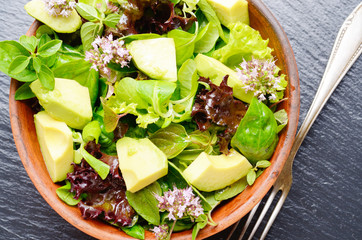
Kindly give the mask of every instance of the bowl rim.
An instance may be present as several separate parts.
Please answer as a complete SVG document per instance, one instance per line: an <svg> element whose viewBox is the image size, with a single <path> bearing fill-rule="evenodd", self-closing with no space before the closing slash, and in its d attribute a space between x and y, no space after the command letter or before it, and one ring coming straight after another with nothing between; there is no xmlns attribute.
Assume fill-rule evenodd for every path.
<svg viewBox="0 0 362 240"><path fill-rule="evenodd" d="M278 40L281 45L287 67L288 85L290 96L286 103L290 111L288 114L288 123L287 127L282 133L284 141L279 141L277 148L282 151L272 157L272 165L263 173L265 180L262 182L257 180L254 185L244 190L247 192L254 192L254 194L246 198L239 195L225 204L231 214L227 216L215 227L209 225L199 232L198 239L202 239L213 235L225 229L247 214L265 196L276 180L285 162L293 144L298 124L300 104L300 94L298 70L293 51L286 34L280 24L272 13L264 3L260 0L248 0L250 7L254 8L264 18L268 21ZM37 190L49 205L62 217L68 222L85 233L91 236L102 239L119 239L120 236L124 239L134 239L128 238L121 231L116 228L98 220L86 220L82 219L78 211L78 217L74 212L73 207L67 205L60 200L55 193L55 189L60 186L56 184L49 184L49 180L40 179L37 174L37 170L40 166L35 165L31 159L32 155L28 150L31 146L39 149L36 152L38 155L40 151L35 132L33 127L28 127L20 121L19 115L24 109L28 108L26 101L15 101L14 95L16 90L21 84L14 79L11 79L9 98L9 109L11 126L15 143L21 160L27 173ZM28 30L27 35L33 35L41 23L35 20ZM190 235L192 230L172 234L172 239L185 239L185 234ZM145 239L154 239L154 235L146 231ZM24 136L30 137L32 141L28 142L23 142ZM217 208L215 211L221 214L223 208Z"/></svg>

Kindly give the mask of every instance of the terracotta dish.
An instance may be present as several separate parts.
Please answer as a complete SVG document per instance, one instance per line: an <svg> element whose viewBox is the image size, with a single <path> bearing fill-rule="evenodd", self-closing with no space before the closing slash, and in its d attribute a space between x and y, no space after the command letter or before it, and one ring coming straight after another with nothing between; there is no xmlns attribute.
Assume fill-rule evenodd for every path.
<svg viewBox="0 0 362 240"><path fill-rule="evenodd" d="M274 16L260 0L249 0L249 10L251 25L255 29L259 30L264 39L269 38L269 46L274 49L273 53L277 60L277 64L288 77L289 84L286 93L287 100L280 104L278 108L283 108L287 111L289 119L288 125L280 134L280 139L275 152L271 159L271 166L258 178L253 186L248 188L236 197L223 203L213 211L213 220L218 224L216 227L208 226L201 231L198 236L200 239L208 237L217 233L230 226L244 216L264 197L275 181L284 165L291 148L297 128L299 113L300 96L299 95L299 82L297 68L293 52L286 35L278 22ZM121 231L101 221L83 219L78 208L69 206L57 197L56 190L59 186L51 181L45 166L40 150L36 135L33 118L34 112L31 107L32 101L14 101L14 95L16 90L21 84L12 78L10 87L9 106L11 123L14 139L22 162L28 174L35 186L42 196L54 210L66 220L80 230L96 238L109 240L116 239L133 239ZM191 230L172 234L172 239L191 239ZM34 35L40 23L36 20L31 26L27 33L29 35ZM146 232L146 239L154 239L154 235L150 232Z"/></svg>

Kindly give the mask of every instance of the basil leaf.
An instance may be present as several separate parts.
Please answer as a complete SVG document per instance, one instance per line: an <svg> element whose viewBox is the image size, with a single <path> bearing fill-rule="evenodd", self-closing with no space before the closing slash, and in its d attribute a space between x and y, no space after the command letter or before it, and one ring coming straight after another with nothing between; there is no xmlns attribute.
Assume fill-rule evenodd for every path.
<svg viewBox="0 0 362 240"><path fill-rule="evenodd" d="M72 79L77 81L83 86L88 88L91 100L92 106L94 106L98 98L99 88L99 73L93 69L90 70L91 64L85 60L72 57L70 62L65 63L60 65L56 67L53 71L55 77L60 78Z"/></svg>
<svg viewBox="0 0 362 240"><path fill-rule="evenodd" d="M154 182L154 183L134 193L127 191L126 194L129 203L135 210L138 214L150 223L155 225L159 225L160 223L160 217L158 205L158 201L155 197L153 188L158 188L158 192L162 191L158 182Z"/></svg>
<svg viewBox="0 0 362 240"><path fill-rule="evenodd" d="M98 143L98 140L101 133L101 130L100 125L98 121L91 121L93 122L89 122L83 129L82 132L82 136L85 143L89 142L90 141L95 140L96 143Z"/></svg>
<svg viewBox="0 0 362 240"><path fill-rule="evenodd" d="M47 34L48 36L55 35L55 38L58 39L57 35L56 34L53 29L52 30L49 26L45 25L42 25L37 29L36 34L36 38L41 38L42 35Z"/></svg>
<svg viewBox="0 0 362 240"><path fill-rule="evenodd" d="M269 159L272 155L278 142L277 125L273 112L263 103L259 101L256 97L253 97L250 105L244 117L241 121L237 130L231 141L231 146L238 149L252 164L256 164L257 161L262 160Z"/></svg>
<svg viewBox="0 0 362 240"><path fill-rule="evenodd" d="M84 149L84 145L80 147L80 152L89 165L94 169L103 180L108 176L110 169L109 165L101 161L93 156Z"/></svg>
<svg viewBox="0 0 362 240"><path fill-rule="evenodd" d="M10 63L9 68L8 70L9 74L17 74L21 72L29 65L30 61L31 58L26 56L18 56Z"/></svg>
<svg viewBox="0 0 362 240"><path fill-rule="evenodd" d="M257 168L266 168L270 166L272 164L267 160L261 160L257 162L256 165Z"/></svg>
<svg viewBox="0 0 362 240"><path fill-rule="evenodd" d="M37 76L42 85L43 86L47 89L52 90L54 89L55 81L54 76L52 70L50 70L50 68L45 65L41 65L41 67L39 73L37 73Z"/></svg>
<svg viewBox="0 0 362 240"><path fill-rule="evenodd" d="M170 124L168 127L160 129L150 136L149 138L159 149L165 153L168 159L174 158L175 157L179 154L189 145L188 136L185 129L182 125L176 124Z"/></svg>
<svg viewBox="0 0 362 240"><path fill-rule="evenodd" d="M64 201L67 204L73 206L77 205L81 200L80 198L78 199L74 199L75 193L70 193L71 185L69 181L66 181L66 185L63 186L56 189L56 193L60 199Z"/></svg>
<svg viewBox="0 0 362 240"><path fill-rule="evenodd" d="M45 34L41 35L41 36L38 43L38 49L48 42L52 40L48 34Z"/></svg>
<svg viewBox="0 0 362 240"><path fill-rule="evenodd" d="M122 231L123 231L128 235L134 238L139 239L145 239L145 232L144 228L140 225L137 224L131 227L121 227Z"/></svg>
<svg viewBox="0 0 362 240"><path fill-rule="evenodd" d="M41 60L42 63L50 68L51 68L57 63L58 59L58 54L55 54L49 57L43 57L39 55L40 56L36 56Z"/></svg>
<svg viewBox="0 0 362 240"><path fill-rule="evenodd" d="M255 169L251 169L251 171L250 169L246 177L247 182L249 185L253 185L254 181L255 183L256 178L256 174L254 170Z"/></svg>
<svg viewBox="0 0 362 240"><path fill-rule="evenodd" d="M61 48L62 42L61 40L53 40L49 42L48 42L40 47L38 50L38 54L43 57L48 57L53 55Z"/></svg>
<svg viewBox="0 0 362 240"><path fill-rule="evenodd" d="M25 83L16 90L15 95L15 100L24 100L29 99L35 97L35 95L32 91L29 86L31 82L26 82L28 83Z"/></svg>
<svg viewBox="0 0 362 240"><path fill-rule="evenodd" d="M98 12L96 8L87 4L81 3L77 3L76 5L76 9L79 14L85 19L89 21L101 20Z"/></svg>
<svg viewBox="0 0 362 240"><path fill-rule="evenodd" d="M1 71L8 75L8 71L10 64L16 57L21 56L30 56L29 52L19 43L15 41L4 41L0 42L0 60L1 58L0 65L0 71Z"/></svg>
<svg viewBox="0 0 362 240"><path fill-rule="evenodd" d="M34 36L29 36L31 37L24 35L20 37L19 42L20 44L26 48L29 52L34 53L35 50L37 45L37 38Z"/></svg>
<svg viewBox="0 0 362 240"><path fill-rule="evenodd" d="M95 39L96 37L101 35L103 31L103 24L90 22L87 22L82 25L80 33L81 34L81 38L83 45L84 51L87 51L92 48L92 43Z"/></svg>
<svg viewBox="0 0 362 240"><path fill-rule="evenodd" d="M34 57L33 60L33 67L36 72L39 73L41 68L42 63L40 59L36 57Z"/></svg>
<svg viewBox="0 0 362 240"><path fill-rule="evenodd" d="M246 177L242 178L231 185L223 189L219 190L215 192L215 199L220 201L232 198L240 193L246 188L248 184L246 178L244 178Z"/></svg>
<svg viewBox="0 0 362 240"><path fill-rule="evenodd" d="M115 28L118 23L119 23L121 16L122 15L117 14L113 13L115 14L109 14L104 20L104 24L108 26L108 27Z"/></svg>

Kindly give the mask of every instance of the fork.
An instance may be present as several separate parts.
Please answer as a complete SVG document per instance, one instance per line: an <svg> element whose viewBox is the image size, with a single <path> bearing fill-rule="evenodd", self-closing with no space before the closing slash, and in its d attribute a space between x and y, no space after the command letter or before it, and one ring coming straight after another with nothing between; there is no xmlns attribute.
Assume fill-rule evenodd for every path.
<svg viewBox="0 0 362 240"><path fill-rule="evenodd" d="M310 107L305 119L298 132L285 165L277 179L273 185L269 196L260 215L255 224L249 236L248 240L252 239L266 214L272 204L275 197L280 190L281 192L280 197L276 204L274 209L259 239L263 240L266 236L280 210L284 203L292 184L292 169L293 161L300 146L312 125L323 107L337 86L349 69L358 58L362 51L362 3L360 3L346 19L339 31L333 47L332 52L322 79L314 99ZM259 202L250 212L240 235L239 240L243 238L261 202ZM227 240L231 238L240 221L233 226L228 236Z"/></svg>

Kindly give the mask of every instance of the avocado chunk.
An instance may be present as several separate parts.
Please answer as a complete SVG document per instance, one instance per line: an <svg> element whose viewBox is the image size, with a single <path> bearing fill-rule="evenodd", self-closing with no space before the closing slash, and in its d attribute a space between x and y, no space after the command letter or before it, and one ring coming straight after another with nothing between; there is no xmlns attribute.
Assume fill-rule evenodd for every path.
<svg viewBox="0 0 362 240"><path fill-rule="evenodd" d="M249 22L248 2L245 0L207 0L208 2L212 7L216 13L222 24L227 27L232 23L241 22L245 24L249 25L250 21Z"/></svg>
<svg viewBox="0 0 362 240"><path fill-rule="evenodd" d="M25 9L27 13L36 19L45 24L51 28L55 31L59 33L73 33L81 27L82 23L81 18L76 11L77 10L72 10L71 14L67 17L61 16L53 16L49 14L45 7L44 1L40 0L32 0L25 5Z"/></svg>
<svg viewBox="0 0 362 240"><path fill-rule="evenodd" d="M211 57L202 54L198 54L195 59L196 67L199 75L203 77L210 78L211 82L219 86L225 76L225 75L229 75L227 85L233 88L233 96L247 103L250 103L253 97L254 93L251 91L246 92L244 87L246 86L242 82L238 77L235 71L234 71L219 61Z"/></svg>
<svg viewBox="0 0 362 240"><path fill-rule="evenodd" d="M116 144L118 159L119 157L119 167L126 184L127 190L133 193L145 187L154 182L158 179L166 175L168 171L168 163L166 155L147 138L141 139L137 139L125 137L118 140Z"/></svg>
<svg viewBox="0 0 362 240"><path fill-rule="evenodd" d="M69 127L77 129L82 129L87 123L91 121L92 117L92 110L90 98L88 88L81 85L76 81L67 79L55 78L55 85L54 90L49 90L43 87L40 81L38 79L30 84L31 89L38 99L40 104L50 116L59 121L64 121Z"/></svg>
<svg viewBox="0 0 362 240"><path fill-rule="evenodd" d="M73 153L73 145L72 132L69 128L64 122L58 121L54 119L48 114L44 110L34 115L34 119L37 136L40 147L45 164L51 178L53 182L57 182L62 181L66 179L67 173L72 171Z"/></svg>
<svg viewBox="0 0 362 240"><path fill-rule="evenodd" d="M207 153L203 152L184 170L183 174L187 181L189 182L198 189L202 191L209 192L216 190L222 189L228 186L242 178L246 176L248 172L252 167L252 166L247 159L235 150L231 149L229 155L208 155Z"/></svg>
<svg viewBox="0 0 362 240"><path fill-rule="evenodd" d="M174 40L171 38L158 38L154 39L137 40L132 41L127 47L137 68L143 72L150 77L156 80L165 80L173 82L177 81L176 53Z"/></svg>

